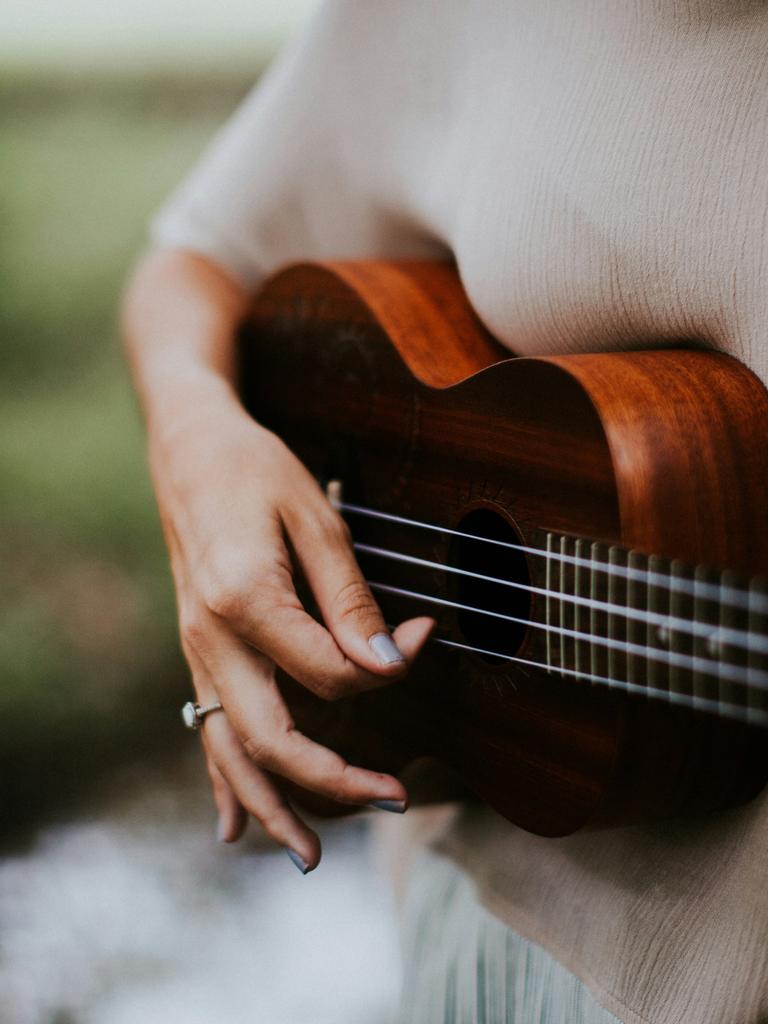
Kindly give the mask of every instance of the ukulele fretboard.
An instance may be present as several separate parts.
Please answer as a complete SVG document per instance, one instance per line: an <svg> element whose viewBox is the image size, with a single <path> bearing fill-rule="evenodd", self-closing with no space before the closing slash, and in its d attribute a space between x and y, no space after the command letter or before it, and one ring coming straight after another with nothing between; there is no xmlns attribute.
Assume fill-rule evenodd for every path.
<svg viewBox="0 0 768 1024"><path fill-rule="evenodd" d="M589 541L548 533L541 540L546 565L542 598L536 605L538 621L546 634L546 662L548 670L725 715L764 724L768 721L768 586L761 580L745 581L726 571L710 570Z"/></svg>

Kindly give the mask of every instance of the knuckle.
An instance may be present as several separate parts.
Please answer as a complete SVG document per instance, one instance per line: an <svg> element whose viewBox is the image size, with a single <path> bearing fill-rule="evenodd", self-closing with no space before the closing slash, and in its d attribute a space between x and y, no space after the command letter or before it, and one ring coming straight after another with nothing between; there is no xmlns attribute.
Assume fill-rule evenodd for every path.
<svg viewBox="0 0 768 1024"><path fill-rule="evenodd" d="M217 616L233 623L245 622L251 612L276 603L285 589L286 582L282 568L271 560L251 559L229 559L217 561L209 570L205 588L206 605Z"/></svg>
<svg viewBox="0 0 768 1024"><path fill-rule="evenodd" d="M325 674L316 674L314 678L314 691L318 697L327 702L335 702L349 695L354 692L354 688L351 682L345 678L337 675Z"/></svg>
<svg viewBox="0 0 768 1024"><path fill-rule="evenodd" d="M351 533L346 523L340 515L332 509L324 510L313 520L312 529L318 543L332 547L351 547Z"/></svg>
<svg viewBox="0 0 768 1024"><path fill-rule="evenodd" d="M337 614L340 620L358 620L378 613L377 607L370 591L364 580L360 579L353 579L346 582L336 594L334 605Z"/></svg>
<svg viewBox="0 0 768 1024"><path fill-rule="evenodd" d="M351 799L347 783L347 770L349 766L345 764L329 779L327 786L328 792L331 799L339 803L349 803Z"/></svg>
<svg viewBox="0 0 768 1024"><path fill-rule="evenodd" d="M312 681L312 688L316 695L325 701L332 702L339 699L342 694L342 690L337 679L329 673L315 672Z"/></svg>
<svg viewBox="0 0 768 1024"><path fill-rule="evenodd" d="M215 615L230 621L236 621L244 615L248 599L248 593L244 571L239 565L214 569L210 574L205 589L205 599L208 606Z"/></svg>
<svg viewBox="0 0 768 1024"><path fill-rule="evenodd" d="M243 617L252 597L252 582L259 577L250 568L242 564L228 563L220 563L210 568L204 589L205 599L208 608L216 615L227 620L237 621Z"/></svg>
<svg viewBox="0 0 768 1024"><path fill-rule="evenodd" d="M209 567L203 590L206 605L214 614L225 619L230 619L238 617L242 614L245 598L243 573L241 567L218 560Z"/></svg>
<svg viewBox="0 0 768 1024"><path fill-rule="evenodd" d="M179 628L183 646L187 647L200 656L203 654L207 646L207 634L203 623L198 615L194 614L184 614L180 619Z"/></svg>
<svg viewBox="0 0 768 1024"><path fill-rule="evenodd" d="M262 737L248 736L242 740L243 748L250 759L257 764L263 767L267 767L274 761L274 753L272 745L266 738Z"/></svg>
<svg viewBox="0 0 768 1024"><path fill-rule="evenodd" d="M207 592L206 602L211 611L219 617L232 622L240 621L244 616L246 604L245 596L239 588L228 586L216 586Z"/></svg>
<svg viewBox="0 0 768 1024"><path fill-rule="evenodd" d="M328 527L331 540L339 546L352 547L352 539L351 532L347 524L340 515L335 513L331 522Z"/></svg>

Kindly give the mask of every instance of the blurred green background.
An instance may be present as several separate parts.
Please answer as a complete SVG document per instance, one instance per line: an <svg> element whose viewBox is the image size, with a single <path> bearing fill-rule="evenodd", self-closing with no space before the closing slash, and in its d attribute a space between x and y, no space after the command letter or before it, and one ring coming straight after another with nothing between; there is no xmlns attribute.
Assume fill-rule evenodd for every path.
<svg viewBox="0 0 768 1024"><path fill-rule="evenodd" d="M0 12L0 352L0 830L0 1019L3 1024L160 1024L177 1019L193 1024L352 1024L390 1021L397 995L399 960L389 888L366 854L366 818L323 824L323 869L305 880L286 856L251 825L244 840L231 848L216 842L214 808L197 741L181 725L178 706L192 694L187 670L178 650L173 591L145 461L143 427L121 351L117 323L121 289L145 240L148 220L287 37L311 12L318 0L132 0L131 4L100 0L3 0Z"/></svg>
<svg viewBox="0 0 768 1024"><path fill-rule="evenodd" d="M180 23L175 4L142 2L125 12L122 26L113 9L83 0L60 12L30 0L6 7L0 49L5 68L0 77L0 325L3 360L0 391L0 799L6 843L53 813L68 813L73 802L88 797L114 768L152 755L170 766L186 736L179 727L178 706L189 692L187 673L178 653L173 594L146 469L142 427L124 363L117 331L119 296L130 266L144 243L148 219L264 67L288 31L308 14L311 2L255 7L237 3L227 19L215 4Z"/></svg>
<svg viewBox="0 0 768 1024"><path fill-rule="evenodd" d="M145 464L142 428L121 352L116 322L120 291L131 263L144 241L147 219L249 84L240 76L189 80L172 76L45 76L29 74L3 83L0 117L3 142L0 170L3 235L0 265L3 372L0 384L0 554L4 583L0 595L0 793L6 827L29 821L83 793L111 768L156 746L169 758L180 735L177 707L187 690L186 673L177 652L173 597Z"/></svg>

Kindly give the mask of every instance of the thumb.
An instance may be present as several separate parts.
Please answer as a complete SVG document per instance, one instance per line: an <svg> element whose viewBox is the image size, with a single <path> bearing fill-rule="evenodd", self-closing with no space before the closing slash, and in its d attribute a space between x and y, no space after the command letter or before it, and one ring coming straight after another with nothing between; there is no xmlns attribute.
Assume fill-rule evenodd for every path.
<svg viewBox="0 0 768 1024"><path fill-rule="evenodd" d="M359 666L379 675L396 677L402 675L425 641L432 626L432 620L412 620L423 625L393 636L373 595L357 563L346 526L339 517L333 528L326 531L322 542L303 543L303 537L292 537L295 550L305 576L316 600L326 626L343 652Z"/></svg>

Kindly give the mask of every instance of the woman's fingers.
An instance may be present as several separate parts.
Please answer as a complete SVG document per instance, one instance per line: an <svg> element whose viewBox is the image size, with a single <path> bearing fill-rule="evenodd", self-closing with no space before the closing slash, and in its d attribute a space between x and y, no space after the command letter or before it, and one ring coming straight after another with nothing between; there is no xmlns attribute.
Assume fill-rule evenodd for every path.
<svg viewBox="0 0 768 1024"><path fill-rule="evenodd" d="M408 656L410 661L420 651L428 639L436 623L434 618L423 616L407 620L400 624L394 631L393 636L399 647L404 651L409 652Z"/></svg>
<svg viewBox="0 0 768 1024"><path fill-rule="evenodd" d="M247 754L262 768L337 802L355 805L362 805L378 801L393 801L405 809L407 794L401 783L392 776L349 765L340 755L313 741L296 729L275 680L273 665L241 644L239 650L229 649L226 663L222 663L219 690L229 718Z"/></svg>
<svg viewBox="0 0 768 1024"><path fill-rule="evenodd" d="M321 848L318 836L296 815L272 780L252 762L246 753L226 714L212 714L206 718L202 732L206 752L245 810L256 818L275 841L293 855L292 859L303 873L315 868L320 860Z"/></svg>
<svg viewBox="0 0 768 1024"><path fill-rule="evenodd" d="M328 630L305 611L295 591L286 551L282 560L278 554L264 565L217 572L217 584L207 593L204 607L197 608L194 618L183 623L183 632L187 643L200 652L209 642L209 619L206 610L219 620L223 628L228 628L274 660L293 678L320 697L331 700L362 690L384 685L386 679L360 667L344 653Z"/></svg>
<svg viewBox="0 0 768 1024"><path fill-rule="evenodd" d="M273 524L263 536L254 538L254 549L268 552L261 563L219 558L217 567L209 573L211 581L205 595L205 607L255 648L272 658L286 673L317 695L330 700L383 685L392 677L402 675L426 638L428 626L407 633L400 647L391 636L363 578L342 528L320 542L315 529L313 543L307 534L291 538L330 631L305 611L295 591L290 558L278 527ZM185 624L186 640L194 647L206 642L204 625L198 619ZM327 514L341 519L328 507Z"/></svg>
<svg viewBox="0 0 768 1024"><path fill-rule="evenodd" d="M224 623L212 616L206 632L208 647L203 659L206 673L216 681L216 690L226 710L226 717L233 727L245 752L259 767L338 802L359 805L380 801L391 801L405 809L407 794L401 783L392 776L349 765L340 755L311 740L296 729L276 682L274 664L231 633ZM214 714L205 719L213 724L221 716Z"/></svg>
<svg viewBox="0 0 768 1024"><path fill-rule="evenodd" d="M337 753L313 741L289 724L269 730L265 729L250 705L236 700L230 704L231 719L245 750L255 763L269 771L336 802L358 806L378 802L392 803L404 811L407 804L407 794L402 784L392 776L351 765ZM263 707L262 700L254 703Z"/></svg>
<svg viewBox="0 0 768 1024"><path fill-rule="evenodd" d="M206 765L211 782L215 801L219 814L217 830L217 837L221 842L233 843L241 837L245 829L247 818L245 810L232 789L213 760L206 752Z"/></svg>
<svg viewBox="0 0 768 1024"><path fill-rule="evenodd" d="M302 517L287 524L296 554L328 629L343 653L368 672L389 677L402 675L410 662L417 654L427 635L423 630L411 631L401 636L402 645L392 636L379 607L356 561L348 529L340 516L329 507L326 511L318 512L318 518Z"/></svg>
<svg viewBox="0 0 768 1024"><path fill-rule="evenodd" d="M218 810L217 836L220 841L231 843L239 839L245 829L247 817L242 805L211 757L203 745L207 769L212 787L214 799ZM202 705L209 705L218 702L219 697L203 661L186 643L182 643L185 656L192 672L197 698Z"/></svg>
<svg viewBox="0 0 768 1024"><path fill-rule="evenodd" d="M259 821L271 837L288 851L294 863L304 873L316 867L320 857L320 845L316 834L305 825L286 802L275 783L253 764L245 752L227 717L226 711L209 713L203 720L200 733L219 817L217 832L219 840L232 843L242 836L249 812ZM197 696L200 703L209 704L219 701L220 695L213 684L213 678L202 658L185 644L185 654L193 672Z"/></svg>

